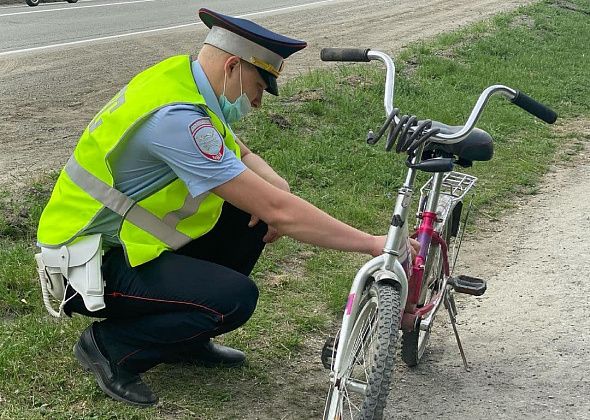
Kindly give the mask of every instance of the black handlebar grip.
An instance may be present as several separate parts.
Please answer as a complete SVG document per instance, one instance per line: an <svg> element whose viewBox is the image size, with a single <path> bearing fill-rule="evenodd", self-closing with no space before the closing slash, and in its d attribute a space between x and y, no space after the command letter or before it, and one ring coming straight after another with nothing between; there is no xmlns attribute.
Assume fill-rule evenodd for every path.
<svg viewBox="0 0 590 420"><path fill-rule="evenodd" d="M516 90L516 94L512 102L513 103L528 112L546 122L552 124L557 120L557 114L553 110L541 103L537 101L520 91Z"/></svg>
<svg viewBox="0 0 590 420"><path fill-rule="evenodd" d="M370 49L339 48L323 48L320 53L320 57L322 61L330 61L353 62L368 62L370 61L367 56Z"/></svg>

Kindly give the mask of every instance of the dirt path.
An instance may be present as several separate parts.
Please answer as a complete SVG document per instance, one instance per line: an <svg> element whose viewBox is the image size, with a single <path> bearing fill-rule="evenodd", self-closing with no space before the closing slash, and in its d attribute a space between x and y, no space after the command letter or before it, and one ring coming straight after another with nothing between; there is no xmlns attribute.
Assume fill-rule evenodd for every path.
<svg viewBox="0 0 590 420"><path fill-rule="evenodd" d="M590 418L590 390L589 285L586 271L590 266L587 238L590 234L590 182L590 154L586 148L574 168L559 167L549 174L539 194L531 197L503 220L494 224L477 240L470 240L463 246L470 251L461 271L488 279L489 290L483 298L459 300L460 330L472 369L469 373L463 371L451 331L443 314L433 332L433 343L422 366L411 371L399 366L390 409L404 418L423 415L427 418L483 419L492 418ZM57 169L65 162L85 124L100 107L137 71L171 54L192 52L205 35L203 28L162 35L95 44L91 46L0 59L0 188L15 188L26 180L50 169ZM341 2L321 9L259 19L260 23L308 40L311 47L289 61L288 75L292 76L319 65L318 50L325 46L367 46L393 53L409 42L437 34L529 2L524 0L398 0L386 1ZM268 395L268 401L251 401L236 418L261 419L294 419L318 418L323 401L327 377L317 358L322 342L309 342L297 360L286 363L277 382L276 395ZM590 124L585 120L582 132L589 136ZM373 32L365 30L370 25L380 28Z"/></svg>
<svg viewBox="0 0 590 420"><path fill-rule="evenodd" d="M590 403L587 398L590 392L590 346L589 327L590 304L586 297L590 291L587 273L590 263L587 240L590 233L590 183L586 180L590 169L590 147L580 154L576 167L557 167L548 174L538 194L528 198L499 222L494 223L476 239L471 239L464 243L463 259L457 272L474 275L488 280L488 290L482 298L465 297L459 300L459 328L472 370L467 373L463 369L448 319L443 312L435 331L433 344L423 366L416 370L401 369L400 375L406 379L395 388L399 395L390 404L409 418L417 414L428 413L428 418L512 419L517 418L556 419L590 419ZM590 135L590 121L584 121L580 132L588 139Z"/></svg>
<svg viewBox="0 0 590 420"><path fill-rule="evenodd" d="M590 335L590 304L586 296L590 295L588 239L590 232L590 183L587 176L590 171L590 120L567 124L568 128L579 127L581 152L576 152L571 166L554 167L547 175L537 195L527 197L499 221L492 222L478 232L478 239L468 238L462 244L463 251L456 272L486 278L489 290L480 298L457 295L459 329L470 366L470 373L464 370L447 315L442 310L437 318L429 347L420 366L410 370L398 359L392 390L386 411L386 419L411 419L420 416L429 419L590 419ZM308 343L297 359L287 362L276 376L276 393L253 405L245 419L253 420L290 419L320 419L327 386L327 372L321 366L318 353L324 342L318 337Z"/></svg>

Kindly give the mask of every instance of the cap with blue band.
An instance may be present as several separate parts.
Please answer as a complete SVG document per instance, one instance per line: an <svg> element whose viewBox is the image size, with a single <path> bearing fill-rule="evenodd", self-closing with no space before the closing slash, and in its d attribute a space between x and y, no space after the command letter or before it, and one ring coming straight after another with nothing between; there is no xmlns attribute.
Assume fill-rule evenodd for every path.
<svg viewBox="0 0 590 420"><path fill-rule="evenodd" d="M267 91L274 95L278 95L278 88L276 79L282 72L284 65L284 59L307 46L306 42L286 37L264 28L249 20L223 15L202 7L199 11L199 18L211 29L204 43L208 44L239 57L255 66L267 84Z"/></svg>

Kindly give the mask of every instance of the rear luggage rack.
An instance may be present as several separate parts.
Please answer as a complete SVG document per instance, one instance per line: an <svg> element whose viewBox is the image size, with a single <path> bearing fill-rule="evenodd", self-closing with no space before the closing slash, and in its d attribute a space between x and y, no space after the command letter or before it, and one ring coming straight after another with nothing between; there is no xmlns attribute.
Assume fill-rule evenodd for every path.
<svg viewBox="0 0 590 420"><path fill-rule="evenodd" d="M459 172L451 171L444 175L441 189L441 193L450 195L460 201L470 189L474 186L477 181L477 177ZM432 177L421 189L421 195L423 196L431 190L432 182Z"/></svg>

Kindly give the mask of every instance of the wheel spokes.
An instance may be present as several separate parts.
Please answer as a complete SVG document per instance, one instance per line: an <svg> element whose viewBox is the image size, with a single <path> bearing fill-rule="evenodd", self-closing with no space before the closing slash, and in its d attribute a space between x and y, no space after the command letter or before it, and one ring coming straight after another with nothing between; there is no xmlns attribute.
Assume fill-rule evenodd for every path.
<svg viewBox="0 0 590 420"><path fill-rule="evenodd" d="M346 364L347 368L342 378L340 386L342 394L343 413L350 415L350 419L354 419L356 414L360 413L362 403L365 395L373 357L373 351L375 336L375 325L377 321L377 315L378 311L376 299L371 299L363 309L363 312L358 316L361 323L354 328L356 337L349 352L349 357Z"/></svg>

